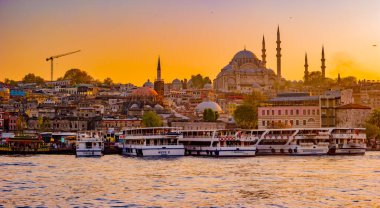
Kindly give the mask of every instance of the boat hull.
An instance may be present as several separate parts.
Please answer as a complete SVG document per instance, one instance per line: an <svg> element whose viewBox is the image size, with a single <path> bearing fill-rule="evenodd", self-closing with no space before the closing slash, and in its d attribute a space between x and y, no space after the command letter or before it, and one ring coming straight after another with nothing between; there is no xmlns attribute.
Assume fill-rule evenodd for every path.
<svg viewBox="0 0 380 208"><path fill-rule="evenodd" d="M297 155L301 156L316 155L326 155L328 152L328 147L320 147L316 146L304 147L296 145L271 145L273 146L265 145L258 145L256 155Z"/></svg>
<svg viewBox="0 0 380 208"><path fill-rule="evenodd" d="M366 148L335 148L337 149L331 148L328 153L330 155L364 155L366 151Z"/></svg>
<svg viewBox="0 0 380 208"><path fill-rule="evenodd" d="M145 157L177 157L184 156L185 154L185 150L184 146L180 145L170 145L166 146L125 146L122 151L122 154L126 156Z"/></svg>
<svg viewBox="0 0 380 208"><path fill-rule="evenodd" d="M100 150L77 150L76 152L76 156L79 157L99 157L103 156L102 150L98 149Z"/></svg>
<svg viewBox="0 0 380 208"><path fill-rule="evenodd" d="M186 155L197 156L222 157L252 157L256 155L256 148L252 147L187 147L186 150Z"/></svg>

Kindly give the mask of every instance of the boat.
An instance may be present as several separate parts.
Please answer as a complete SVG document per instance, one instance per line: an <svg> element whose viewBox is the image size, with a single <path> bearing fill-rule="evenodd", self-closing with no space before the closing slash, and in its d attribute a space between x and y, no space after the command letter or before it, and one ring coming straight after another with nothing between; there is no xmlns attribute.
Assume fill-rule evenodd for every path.
<svg viewBox="0 0 380 208"><path fill-rule="evenodd" d="M124 137L118 137L121 141L122 147L122 154L127 156L146 157L157 157L180 156L184 156L185 152L184 146L179 143L179 139L180 133L178 133L177 128L167 127L151 127L149 128L139 128L124 130Z"/></svg>
<svg viewBox="0 0 380 208"><path fill-rule="evenodd" d="M255 145L259 138L253 134L251 130L183 130L185 131L180 131L181 133L180 143L184 144L186 151L186 155L201 156L224 157L240 157L244 156L247 157L251 156L255 156L256 149Z"/></svg>
<svg viewBox="0 0 380 208"><path fill-rule="evenodd" d="M76 156L79 157L99 157L103 156L104 144L102 137L96 134L88 133L79 133L77 137L76 144Z"/></svg>
<svg viewBox="0 0 380 208"><path fill-rule="evenodd" d="M331 143L330 144L328 154L333 155L361 155L365 154L366 150L366 136L365 129L363 128L331 128L329 132L330 134L330 139Z"/></svg>
<svg viewBox="0 0 380 208"><path fill-rule="evenodd" d="M329 148L329 129L317 128L307 128L303 129L269 129L265 130L265 132L261 134L261 137L257 143L257 155L327 155Z"/></svg>
<svg viewBox="0 0 380 208"><path fill-rule="evenodd" d="M49 153L49 148L44 142L41 137L37 136L39 135L35 133L24 133L20 134L8 133L4 133L1 135L0 146L0 154L37 154Z"/></svg>

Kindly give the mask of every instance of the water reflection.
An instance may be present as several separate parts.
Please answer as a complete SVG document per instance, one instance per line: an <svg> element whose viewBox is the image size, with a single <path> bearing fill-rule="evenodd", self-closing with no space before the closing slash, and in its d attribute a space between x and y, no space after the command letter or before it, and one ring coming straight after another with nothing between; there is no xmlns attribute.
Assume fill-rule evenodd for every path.
<svg viewBox="0 0 380 208"><path fill-rule="evenodd" d="M116 155L99 158L75 158L74 156L42 155L27 157L18 157L0 156L0 205L7 206L76 206L99 207L118 206L141 207L148 206L181 207L250 207L254 206L277 207L340 207L352 206L373 207L380 206L379 193L380 175L380 152L370 152L363 156L333 156L311 157L264 157L227 159L186 157L157 160L151 159L128 158Z"/></svg>

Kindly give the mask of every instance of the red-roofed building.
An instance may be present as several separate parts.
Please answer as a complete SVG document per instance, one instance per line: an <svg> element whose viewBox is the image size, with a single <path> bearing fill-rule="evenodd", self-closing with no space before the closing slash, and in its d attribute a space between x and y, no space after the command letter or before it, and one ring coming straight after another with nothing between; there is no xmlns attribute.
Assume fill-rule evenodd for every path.
<svg viewBox="0 0 380 208"><path fill-rule="evenodd" d="M339 127L345 127L349 128L356 127L364 127L365 123L371 112L371 108L370 107L358 104L350 103L352 104L348 104L340 106L336 108L336 126Z"/></svg>

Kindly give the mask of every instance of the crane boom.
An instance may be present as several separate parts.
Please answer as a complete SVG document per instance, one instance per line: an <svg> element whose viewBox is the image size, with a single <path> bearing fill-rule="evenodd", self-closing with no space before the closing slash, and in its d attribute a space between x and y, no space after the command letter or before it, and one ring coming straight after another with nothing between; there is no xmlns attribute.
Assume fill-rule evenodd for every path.
<svg viewBox="0 0 380 208"><path fill-rule="evenodd" d="M68 55L82 51L80 50L76 50L78 51L74 51L66 53L53 56L46 58L46 61L50 61L51 63L51 81L53 81L53 61L56 57L57 58Z"/></svg>

